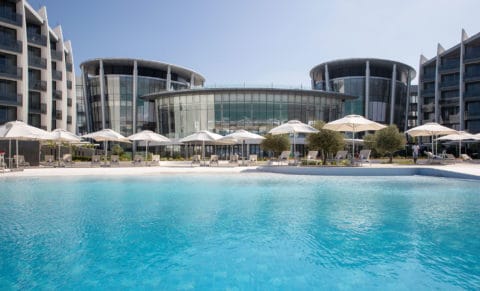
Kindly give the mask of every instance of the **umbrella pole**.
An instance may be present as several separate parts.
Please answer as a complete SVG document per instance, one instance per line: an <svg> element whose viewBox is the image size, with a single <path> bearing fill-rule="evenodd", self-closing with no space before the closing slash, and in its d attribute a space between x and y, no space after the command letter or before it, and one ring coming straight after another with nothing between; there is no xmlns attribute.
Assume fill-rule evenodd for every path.
<svg viewBox="0 0 480 291"><path fill-rule="evenodd" d="M243 139L242 144L242 167L244 164L244 145L245 141Z"/></svg>
<svg viewBox="0 0 480 291"><path fill-rule="evenodd" d="M11 170L12 166L11 151L11 139L9 139L9 167Z"/></svg>
<svg viewBox="0 0 480 291"><path fill-rule="evenodd" d="M147 165L148 151L148 141L146 141L145 157L145 162Z"/></svg>
<svg viewBox="0 0 480 291"><path fill-rule="evenodd" d="M108 141L105 141L105 145L104 143L105 147L105 161L104 162L106 166L107 164L107 153Z"/></svg>
<svg viewBox="0 0 480 291"><path fill-rule="evenodd" d="M202 141L202 156L204 167L205 165L205 141Z"/></svg>
<svg viewBox="0 0 480 291"><path fill-rule="evenodd" d="M355 131L353 131L352 140L352 161L354 160L355 152Z"/></svg>
<svg viewBox="0 0 480 291"><path fill-rule="evenodd" d="M16 160L15 158L16 162L16 168L20 167L19 166L18 159L18 144L19 146L18 141L18 139L16 139Z"/></svg>
<svg viewBox="0 0 480 291"><path fill-rule="evenodd" d="M61 146L59 142L58 147L58 159L57 163L58 161L58 166L60 166L60 153L61 149L60 146Z"/></svg>

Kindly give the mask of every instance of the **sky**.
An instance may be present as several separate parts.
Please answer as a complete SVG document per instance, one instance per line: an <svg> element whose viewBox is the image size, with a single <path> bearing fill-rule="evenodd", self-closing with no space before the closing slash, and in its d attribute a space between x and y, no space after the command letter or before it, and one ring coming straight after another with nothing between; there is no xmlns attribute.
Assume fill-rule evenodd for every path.
<svg viewBox="0 0 480 291"><path fill-rule="evenodd" d="M424 54L428 59L435 57L438 42L447 49L459 43L462 28L471 36L480 32L480 21L478 17L480 1L476 0L405 0L401 1L373 0L358 1L352 0L327 1L319 0L243 0L239 1L219 0L135 0L28 0L34 9L46 6L50 27L61 25L65 39L72 41L74 59L77 73L82 62L92 58L115 57L135 58L161 61L192 69L205 77L207 86L223 86L242 85L310 88L310 70L318 64L337 59L363 57L389 59L405 63L418 70L420 54Z"/></svg>

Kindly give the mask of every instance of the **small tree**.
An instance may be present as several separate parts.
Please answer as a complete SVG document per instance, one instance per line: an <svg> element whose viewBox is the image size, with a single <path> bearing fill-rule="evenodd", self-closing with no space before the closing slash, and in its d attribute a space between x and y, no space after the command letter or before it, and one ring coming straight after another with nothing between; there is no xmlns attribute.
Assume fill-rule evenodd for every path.
<svg viewBox="0 0 480 291"><path fill-rule="evenodd" d="M112 154L120 156L122 155L124 151L122 147L120 145L116 144L112 146Z"/></svg>
<svg viewBox="0 0 480 291"><path fill-rule="evenodd" d="M315 121L314 127L320 131L317 133L311 134L307 136L307 142L310 149L315 150L321 151L322 157L322 162L325 166L327 158L327 154L334 154L338 151L344 148L344 141L343 134L335 131L324 129L322 127L326 124L322 121Z"/></svg>
<svg viewBox="0 0 480 291"><path fill-rule="evenodd" d="M290 147L290 143L289 138L285 135L277 135L267 134L266 136L265 134L265 138L261 143L261 145L260 145L262 149L268 151L272 151L275 155L281 153L281 152L289 149Z"/></svg>
<svg viewBox="0 0 480 291"><path fill-rule="evenodd" d="M376 132L375 135L375 148L379 154L385 155L386 153L389 157L389 163L392 163L393 157L393 153L404 148L406 141L404 135L400 133L396 125L391 125Z"/></svg>

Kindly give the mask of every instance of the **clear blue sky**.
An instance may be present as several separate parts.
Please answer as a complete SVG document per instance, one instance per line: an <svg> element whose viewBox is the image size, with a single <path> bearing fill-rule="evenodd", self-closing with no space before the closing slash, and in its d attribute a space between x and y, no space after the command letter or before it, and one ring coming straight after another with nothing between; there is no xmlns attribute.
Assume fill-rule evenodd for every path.
<svg viewBox="0 0 480 291"><path fill-rule="evenodd" d="M307 0L288 1L282 0L245 0L239 1L217 0L178 0L172 1L132 0L29 0L30 4L36 9L43 5L47 7L50 26L62 25L65 38L72 41L77 72L80 63L88 59L103 57L127 57L157 60L190 68L205 76L208 85L248 84L253 85L271 84L310 87L309 71L317 64L334 59L357 57L370 57L390 59L406 63L418 69L419 55L423 54L429 58L434 57L439 42L447 49L460 41L461 28L465 28L470 36L480 32L480 21L478 17L480 0L448 0L360 1L353 0L337 1Z"/></svg>

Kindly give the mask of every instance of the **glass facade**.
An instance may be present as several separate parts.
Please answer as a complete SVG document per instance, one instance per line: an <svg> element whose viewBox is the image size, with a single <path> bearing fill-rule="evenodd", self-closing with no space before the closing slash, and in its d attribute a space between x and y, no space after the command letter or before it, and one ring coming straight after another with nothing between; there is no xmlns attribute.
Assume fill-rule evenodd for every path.
<svg viewBox="0 0 480 291"><path fill-rule="evenodd" d="M345 103L345 114L356 114L364 116L379 123L388 124L392 122L401 130L405 129L408 125L405 118L408 110L407 103L407 97L410 81L415 75L413 68L403 64L387 60L371 59L348 59L344 60L334 61L319 65L311 70L310 74L312 78L312 85L315 90L323 90L337 92L359 97L353 100L347 100ZM392 98L392 79L395 75L395 89L394 98ZM392 104L393 106L393 117L392 114ZM368 89L367 86L367 77L368 79Z"/></svg>
<svg viewBox="0 0 480 291"><path fill-rule="evenodd" d="M274 127L293 119L299 120L305 123L317 120L331 121L340 118L343 113L343 100L351 97L317 92L313 94L306 91L285 91L272 89L266 90L248 90L228 89L226 90L196 90L182 93L150 95L155 99L158 113L159 133L170 138L181 138L200 130L208 130L223 135L242 129L259 134L265 134Z"/></svg>
<svg viewBox="0 0 480 291"><path fill-rule="evenodd" d="M154 64L149 67L139 63L135 73L135 60L114 60L103 64L103 82L101 82L101 66L99 61L89 62L83 69L85 78L87 82L87 95L85 99L86 103L90 127L89 132L97 131L107 127L127 136L142 130L156 130L157 125L154 101L145 100L139 97L147 94L166 91L168 82L170 82L170 88L181 89L190 88L190 82L186 76L182 77L177 73L172 72L169 79L168 75L169 65L161 64L163 68L156 68ZM189 79L192 73L188 72ZM102 99L102 87L103 91L103 102Z"/></svg>

